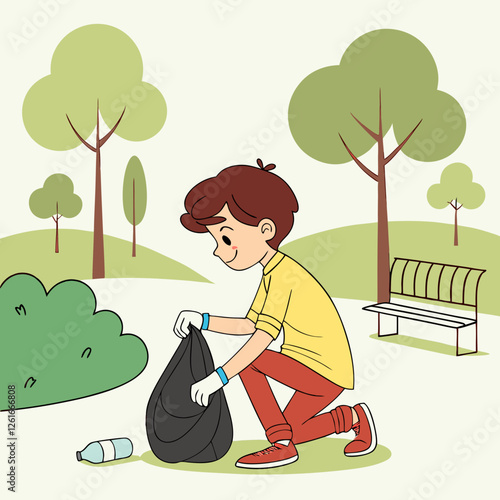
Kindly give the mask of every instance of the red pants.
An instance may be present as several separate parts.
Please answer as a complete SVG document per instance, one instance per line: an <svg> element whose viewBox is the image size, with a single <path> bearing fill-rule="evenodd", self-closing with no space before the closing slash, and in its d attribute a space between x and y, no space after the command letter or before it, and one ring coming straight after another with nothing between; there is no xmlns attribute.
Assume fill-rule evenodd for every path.
<svg viewBox="0 0 500 500"><path fill-rule="evenodd" d="M310 441L330 434L336 431L332 414L328 412L318 415L321 411L339 396L343 389L299 362L283 354L266 349L253 363L240 373L240 377L250 398L253 406L266 432L266 436L271 443L281 440L292 440L294 444ZM296 391L283 412L280 408L268 382L266 375L280 382Z"/></svg>

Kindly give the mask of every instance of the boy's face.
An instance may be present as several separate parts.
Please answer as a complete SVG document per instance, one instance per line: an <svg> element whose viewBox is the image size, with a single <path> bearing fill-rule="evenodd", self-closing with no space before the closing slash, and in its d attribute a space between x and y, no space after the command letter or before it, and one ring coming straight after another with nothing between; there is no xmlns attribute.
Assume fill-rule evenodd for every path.
<svg viewBox="0 0 500 500"><path fill-rule="evenodd" d="M235 219L226 204L221 211L215 215L226 219L222 222L217 224L207 226L207 229L214 238L217 244L214 255L219 258L230 268L236 270L245 270L266 259L270 252L276 252L269 246L268 241L274 237L275 233L275 225L271 220L267 219L262 220L257 227L244 224Z"/></svg>

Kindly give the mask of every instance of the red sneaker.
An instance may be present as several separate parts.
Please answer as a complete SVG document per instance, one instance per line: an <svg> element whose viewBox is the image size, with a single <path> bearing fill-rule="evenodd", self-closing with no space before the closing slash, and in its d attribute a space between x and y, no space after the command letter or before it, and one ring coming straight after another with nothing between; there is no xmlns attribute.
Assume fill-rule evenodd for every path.
<svg viewBox="0 0 500 500"><path fill-rule="evenodd" d="M355 439L346 446L344 450L345 455L349 457L363 456L374 451L377 445L377 439L375 427L372 415L368 407L365 403L360 403L360 404L353 406L358 416L358 421L352 428L356 435Z"/></svg>
<svg viewBox="0 0 500 500"><path fill-rule="evenodd" d="M289 464L296 461L298 458L298 454L294 445L291 441L287 446L277 443L263 450L242 457L237 461L235 465L242 468L253 468L257 469L278 467Z"/></svg>

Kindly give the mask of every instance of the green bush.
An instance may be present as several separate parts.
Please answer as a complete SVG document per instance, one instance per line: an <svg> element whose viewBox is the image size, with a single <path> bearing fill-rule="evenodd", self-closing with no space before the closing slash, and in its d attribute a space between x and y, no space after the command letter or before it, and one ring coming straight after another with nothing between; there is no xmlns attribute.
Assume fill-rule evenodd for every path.
<svg viewBox="0 0 500 500"><path fill-rule="evenodd" d="M124 333L120 317L112 311L105 310L96 312L96 299L92 290L85 283L75 280L67 280L56 285L47 293L41 282L30 274L16 274L5 280L0 289L0 381L4 392L9 385L16 385L16 409L41 406L83 398L116 388L132 380L144 370L148 359L147 348L139 337ZM1 398L1 409L6 410L7 400L7 396Z"/></svg>

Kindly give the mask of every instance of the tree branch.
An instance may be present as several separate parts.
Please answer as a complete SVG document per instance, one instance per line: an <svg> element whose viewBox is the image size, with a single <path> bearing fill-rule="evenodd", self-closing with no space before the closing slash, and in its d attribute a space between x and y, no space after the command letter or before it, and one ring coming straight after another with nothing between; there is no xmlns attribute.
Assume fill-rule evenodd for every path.
<svg viewBox="0 0 500 500"><path fill-rule="evenodd" d="M125 106L124 109L118 120L113 127L103 138L99 140L99 147L101 147L104 145L114 132L118 126L123 117L126 110Z"/></svg>
<svg viewBox="0 0 500 500"><path fill-rule="evenodd" d="M369 128L365 125L351 113L351 115L356 121L372 138L376 140L379 140L379 135L374 132Z"/></svg>
<svg viewBox="0 0 500 500"><path fill-rule="evenodd" d="M68 115L66 114L67 119L72 129L81 142L88 148L89 148L91 151L96 152L96 148L94 147L84 140L76 130L71 121Z"/></svg>
<svg viewBox="0 0 500 500"><path fill-rule="evenodd" d="M53 221L56 222L58 221L56 219L53 215L52 217Z"/></svg>
<svg viewBox="0 0 500 500"><path fill-rule="evenodd" d="M421 119L415 127L410 133L404 140L401 144L397 146L394 150L389 156L385 158L384 163L386 165L390 162L403 147L410 138L421 123L423 119Z"/></svg>
<svg viewBox="0 0 500 500"><path fill-rule="evenodd" d="M379 133L378 133L380 140L383 140L383 136L382 117L382 107L381 92L381 88L379 88Z"/></svg>
<svg viewBox="0 0 500 500"><path fill-rule="evenodd" d="M450 204L457 212L461 207L462 209L463 204L460 205L460 207L458 207L451 202L450 201L446 203Z"/></svg>
<svg viewBox="0 0 500 500"><path fill-rule="evenodd" d="M97 99L97 111L96 128L96 145L100 144L99 143L99 99Z"/></svg>
<svg viewBox="0 0 500 500"><path fill-rule="evenodd" d="M378 182L378 176L364 165L350 150L346 144L339 132L339 136L344 146L350 155L351 157L360 168L370 177L374 180Z"/></svg>

